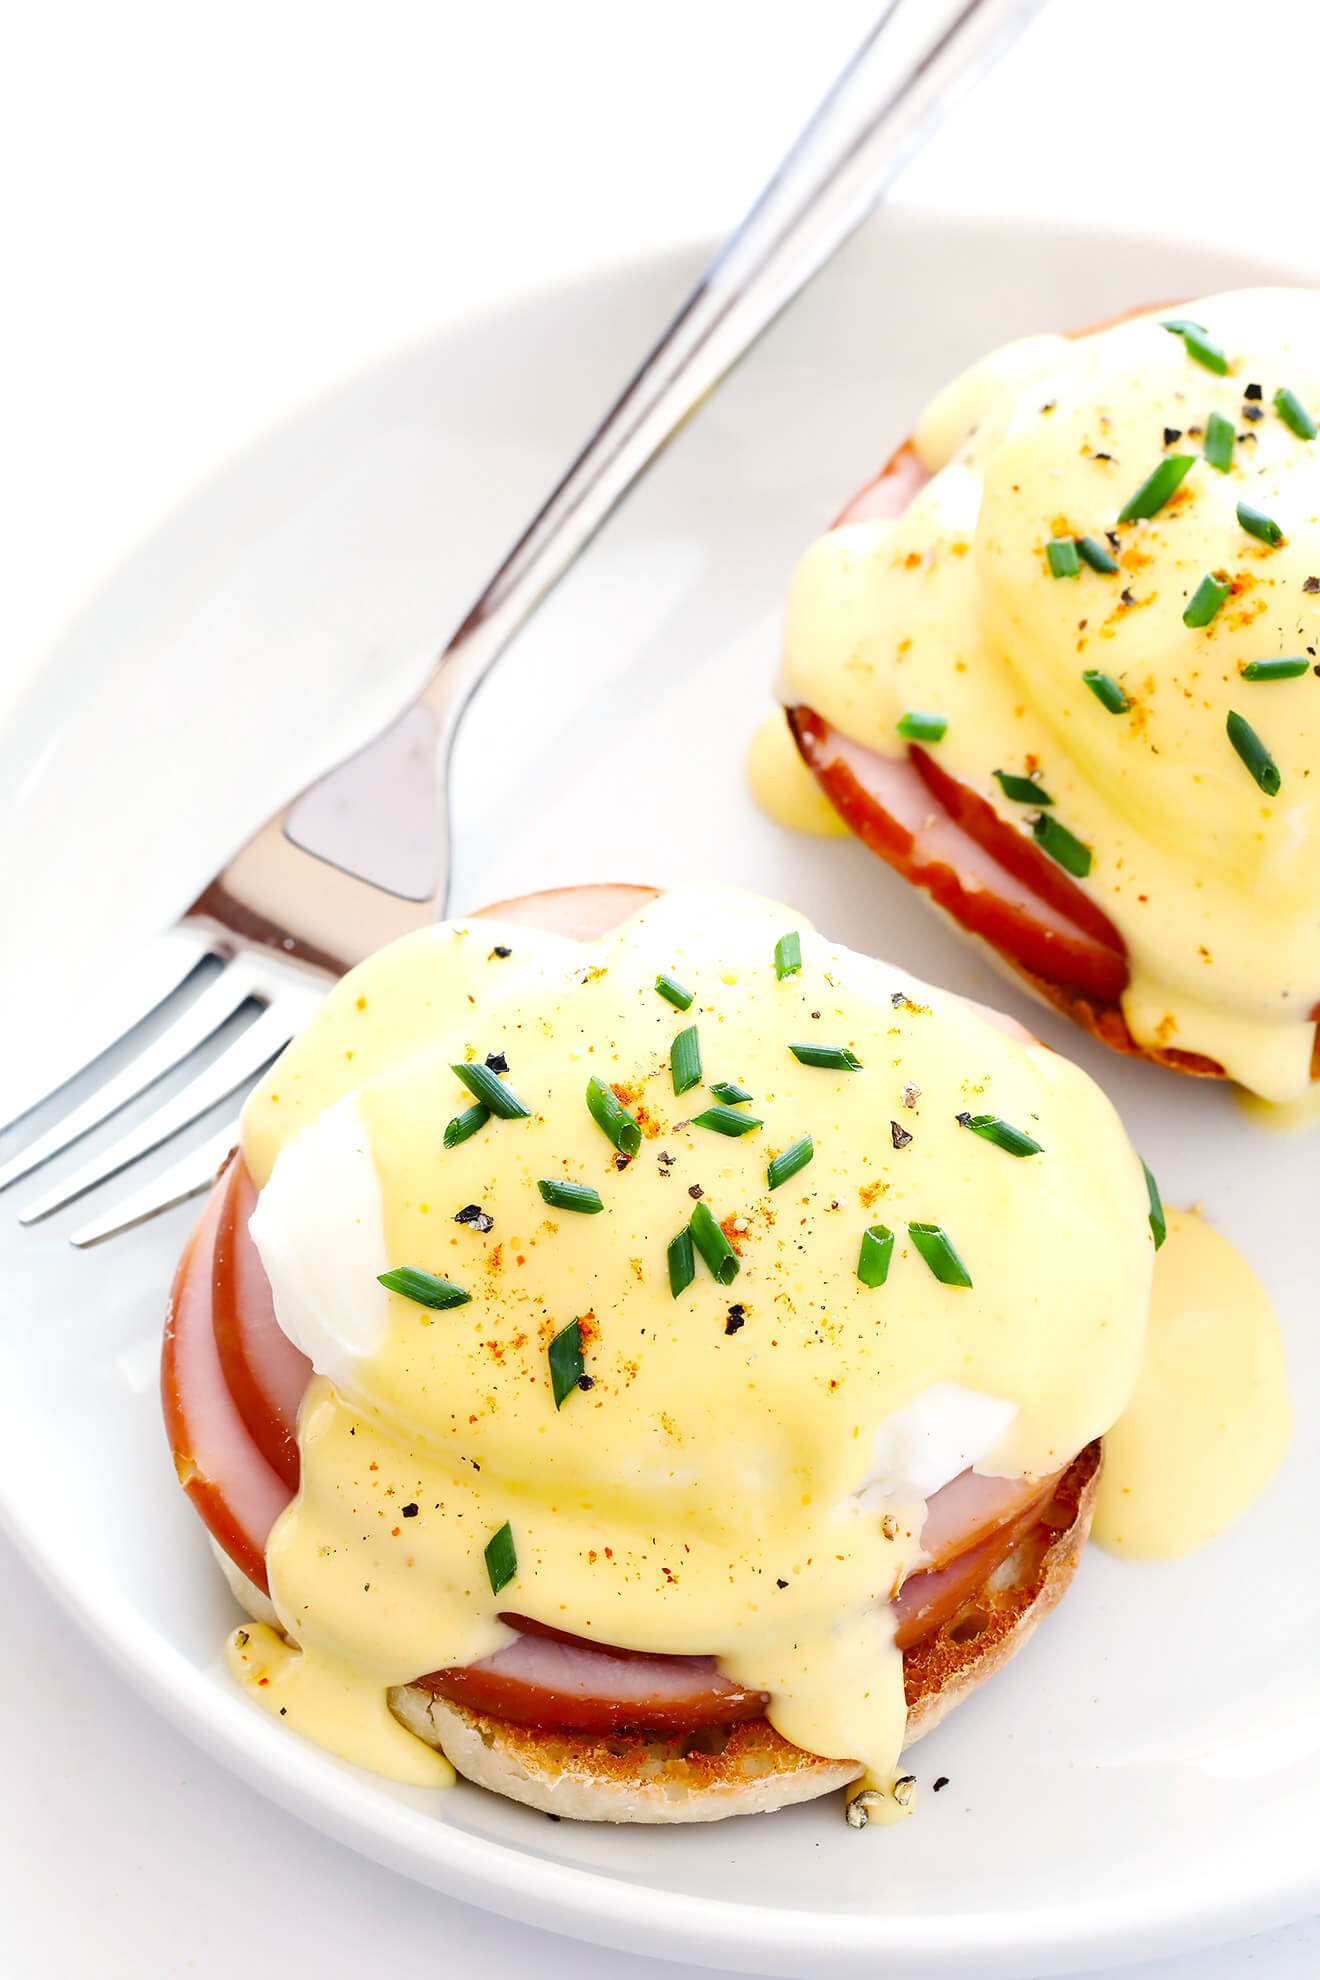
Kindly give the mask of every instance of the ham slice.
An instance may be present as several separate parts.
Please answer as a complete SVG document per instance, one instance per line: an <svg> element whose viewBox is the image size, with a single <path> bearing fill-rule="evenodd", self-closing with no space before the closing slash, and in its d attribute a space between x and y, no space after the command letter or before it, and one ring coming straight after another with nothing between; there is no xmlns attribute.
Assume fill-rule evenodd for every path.
<svg viewBox="0 0 1320 1980"><path fill-rule="evenodd" d="M924 890L969 932L981 937L1035 975L1090 996L1112 1001L1127 984L1127 968L1121 937L1089 898L1026 836L1000 819L986 800L948 777L923 750L913 748L906 757L881 755L840 734L813 711L801 706L786 711L802 756L849 827L903 877Z"/></svg>
<svg viewBox="0 0 1320 1980"><path fill-rule="evenodd" d="M949 1550L943 1563L908 1577L895 1600L895 1641L900 1651L909 1649L925 1640L977 1595L994 1572L1043 1515L1062 1473L1040 1482L1008 1518L986 1531L971 1545ZM940 1493L929 1504L934 1510ZM944 1490L952 1491L958 1480Z"/></svg>
<svg viewBox="0 0 1320 1980"><path fill-rule="evenodd" d="M906 1588L980 1542L983 1538L1017 1517L1024 1507L1034 1504L1053 1490L1061 1473L1045 1479L1030 1480L983 1475L967 1469L934 1494L929 1501L919 1541L929 1564L909 1579Z"/></svg>
<svg viewBox="0 0 1320 1980"><path fill-rule="evenodd" d="M267 1587L264 1550L272 1524L291 1496L289 1487L264 1457L251 1436L226 1383L213 1331L213 1255L226 1196L223 1175L214 1187L201 1220L182 1257L171 1292L164 1337L161 1376L163 1410L178 1477L215 1539L246 1576L264 1591Z"/></svg>
<svg viewBox="0 0 1320 1980"><path fill-rule="evenodd" d="M311 1361L285 1336L276 1319L270 1285L248 1228L258 1194L241 1159L234 1159L226 1174L213 1254L213 1325L217 1351L228 1389L255 1445L292 1492L299 1481L299 1456L296 1433L298 1411L312 1373Z"/></svg>
<svg viewBox="0 0 1320 1980"><path fill-rule="evenodd" d="M616 1650L544 1629L522 1617L504 1617L522 1632L512 1643L475 1665L434 1672L417 1681L425 1688L477 1712L533 1727L609 1732L644 1726L648 1731L681 1732L762 1717L768 1695L739 1686L718 1672L713 1658L660 1655Z"/></svg>
<svg viewBox="0 0 1320 1980"><path fill-rule="evenodd" d="M834 527L873 520L890 520L904 512L914 497L931 477L921 462L912 441L906 441L897 451L883 469L852 498L837 518Z"/></svg>

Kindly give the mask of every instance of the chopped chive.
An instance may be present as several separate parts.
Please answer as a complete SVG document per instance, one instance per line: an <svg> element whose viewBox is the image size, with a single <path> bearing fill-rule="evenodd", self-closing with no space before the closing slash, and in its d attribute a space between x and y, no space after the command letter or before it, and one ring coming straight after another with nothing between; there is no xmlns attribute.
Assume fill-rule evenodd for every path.
<svg viewBox="0 0 1320 1980"><path fill-rule="evenodd" d="M1241 527L1250 535L1270 547L1277 547L1283 540L1283 531L1274 520L1245 502L1239 502L1236 509L1237 518Z"/></svg>
<svg viewBox="0 0 1320 1980"><path fill-rule="evenodd" d="M1208 464L1221 473L1229 471L1232 463L1235 440L1235 432L1232 422L1215 410L1207 418L1204 437L1203 454Z"/></svg>
<svg viewBox="0 0 1320 1980"><path fill-rule="evenodd" d="M1120 567L1103 543L1097 538L1088 535L1075 539L1075 546L1078 556L1089 568L1100 574L1116 574Z"/></svg>
<svg viewBox="0 0 1320 1980"><path fill-rule="evenodd" d="M1224 572L1217 572L1203 576L1183 613L1183 623L1190 628L1203 628L1211 623L1232 590L1232 581Z"/></svg>
<svg viewBox="0 0 1320 1980"><path fill-rule="evenodd" d="M970 1288L973 1282L952 1241L942 1227L936 1224L910 1221L908 1228L909 1237L935 1277L942 1284L957 1287Z"/></svg>
<svg viewBox="0 0 1320 1980"><path fill-rule="evenodd" d="M728 1137L739 1137L762 1126L763 1122L750 1114L740 1112L729 1106L719 1105L705 1110L691 1120L692 1127L702 1127Z"/></svg>
<svg viewBox="0 0 1320 1980"><path fill-rule="evenodd" d="M854 1071L862 1069L861 1061L849 1048L834 1046L821 1046L810 1043L792 1043L789 1047L791 1054L801 1063L808 1066L828 1069Z"/></svg>
<svg viewBox="0 0 1320 1980"><path fill-rule="evenodd" d="M775 965L777 978L781 980L800 971L802 962L800 934L796 931L788 931L777 941L775 949Z"/></svg>
<svg viewBox="0 0 1320 1980"><path fill-rule="evenodd" d="M667 1263L671 1297L676 1298L692 1284L695 1276L695 1262L691 1230L685 1226L667 1245Z"/></svg>
<svg viewBox="0 0 1320 1980"><path fill-rule="evenodd" d="M508 1521L489 1539L484 1550L485 1565L492 1593L498 1595L517 1573L516 1553L510 1525Z"/></svg>
<svg viewBox="0 0 1320 1980"><path fill-rule="evenodd" d="M555 1406L558 1411L569 1394L575 1391L585 1370L580 1321L575 1318L554 1336L547 1350L547 1357Z"/></svg>
<svg viewBox="0 0 1320 1980"><path fill-rule="evenodd" d="M1151 1170L1143 1160L1141 1164L1146 1182L1149 1207L1149 1223L1157 1252L1164 1242L1167 1234L1165 1211L1158 1186Z"/></svg>
<svg viewBox="0 0 1320 1980"><path fill-rule="evenodd" d="M1112 714L1121 714L1127 712L1131 706L1131 700L1119 684L1112 676L1095 669L1087 669L1082 672L1082 680L1104 707Z"/></svg>
<svg viewBox="0 0 1320 1980"><path fill-rule="evenodd" d="M1092 850L1077 838L1055 818L1042 814L1033 822L1033 836L1044 851L1074 877L1083 878L1090 873L1092 862Z"/></svg>
<svg viewBox="0 0 1320 1980"><path fill-rule="evenodd" d="M722 1285L730 1285L740 1270L740 1261L706 1201L699 1201L692 1214L689 1225L692 1240L714 1278Z"/></svg>
<svg viewBox="0 0 1320 1980"><path fill-rule="evenodd" d="M881 1223L867 1229L863 1234L857 1268L857 1276L860 1282L870 1289L884 1285L887 1279L895 1241L892 1229Z"/></svg>
<svg viewBox="0 0 1320 1980"><path fill-rule="evenodd" d="M1277 796L1281 786L1281 775L1277 765L1259 736L1247 721L1234 711L1229 711L1226 725L1228 737L1234 749L1263 793L1271 797Z"/></svg>
<svg viewBox="0 0 1320 1980"><path fill-rule="evenodd" d="M1117 519L1120 523L1151 518L1163 508L1178 488L1195 461L1195 457L1190 455L1169 455L1162 460L1119 512Z"/></svg>
<svg viewBox="0 0 1320 1980"><path fill-rule="evenodd" d="M930 712L907 711L897 723L897 733L906 739L920 741L939 742L944 736L948 728L947 718Z"/></svg>
<svg viewBox="0 0 1320 1980"><path fill-rule="evenodd" d="M1078 577L1081 571L1077 544L1071 538L1052 538L1046 546L1047 561L1052 576L1057 579Z"/></svg>
<svg viewBox="0 0 1320 1980"><path fill-rule="evenodd" d="M1296 678L1309 673L1311 663L1306 657L1269 659L1249 662L1242 670L1242 678L1249 681L1273 681Z"/></svg>
<svg viewBox="0 0 1320 1980"><path fill-rule="evenodd" d="M1223 350L1209 338L1203 326L1186 319L1175 319L1162 322L1162 327L1183 340L1188 356L1205 368L1218 375L1225 375L1229 370L1228 360Z"/></svg>
<svg viewBox="0 0 1320 1980"><path fill-rule="evenodd" d="M748 1090L732 1082L717 1082L712 1084L710 1090L719 1100L731 1104L750 1101L753 1096Z"/></svg>
<svg viewBox="0 0 1320 1980"><path fill-rule="evenodd" d="M586 1088L586 1103L592 1116L614 1146L622 1153L631 1158L638 1153L641 1143L641 1130L637 1123L623 1106L610 1088L596 1076L592 1076Z"/></svg>
<svg viewBox="0 0 1320 1980"><path fill-rule="evenodd" d="M672 1044L670 1058L674 1095L681 1095L701 1083L702 1071L698 1030L696 1026L691 1026L677 1034Z"/></svg>
<svg viewBox="0 0 1320 1980"><path fill-rule="evenodd" d="M479 1104L466 1109L448 1123L444 1131L443 1142L445 1149L451 1149L459 1145L481 1129L490 1118L490 1109Z"/></svg>
<svg viewBox="0 0 1320 1980"><path fill-rule="evenodd" d="M485 1063L475 1062L455 1064L451 1068L455 1075L492 1114L503 1119L528 1118L530 1112L517 1097Z"/></svg>
<svg viewBox="0 0 1320 1980"><path fill-rule="evenodd" d="M693 1001L693 993L689 991L670 975L662 973L655 978L654 989L672 1005L682 1011L686 1011Z"/></svg>
<svg viewBox="0 0 1320 1980"><path fill-rule="evenodd" d="M987 1114L974 1115L963 1113L956 1117L959 1124L1001 1149L1016 1157L1026 1157L1043 1151L1042 1146L1029 1135L998 1117Z"/></svg>
<svg viewBox="0 0 1320 1980"><path fill-rule="evenodd" d="M434 1310L445 1310L470 1302L471 1294L455 1284L418 1268L405 1266L390 1270L378 1276L378 1282L388 1290L399 1294L412 1302Z"/></svg>
<svg viewBox="0 0 1320 1980"><path fill-rule="evenodd" d="M771 1161L767 1168L767 1184L772 1191L789 1180L811 1162L814 1156L814 1144L810 1134L803 1136Z"/></svg>
<svg viewBox="0 0 1320 1980"><path fill-rule="evenodd" d="M594 1187L574 1182L555 1179L540 1179L537 1186L544 1201L550 1206L564 1210L595 1215L603 1209L603 1199Z"/></svg>
<svg viewBox="0 0 1320 1980"><path fill-rule="evenodd" d="M1053 798L1030 778L996 769L993 773L1006 797L1014 801L1049 806L1053 804Z"/></svg>
<svg viewBox="0 0 1320 1980"><path fill-rule="evenodd" d="M1317 438L1317 424L1291 388L1281 387L1274 394L1273 404L1278 415L1298 438L1309 440Z"/></svg>

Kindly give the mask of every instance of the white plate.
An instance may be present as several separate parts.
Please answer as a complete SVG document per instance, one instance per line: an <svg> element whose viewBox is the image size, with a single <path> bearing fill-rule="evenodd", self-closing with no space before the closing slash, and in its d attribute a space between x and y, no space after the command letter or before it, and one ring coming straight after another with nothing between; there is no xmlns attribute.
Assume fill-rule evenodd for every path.
<svg viewBox="0 0 1320 1980"><path fill-rule="evenodd" d="M909 1975L1036 1975L1177 1949L1296 1916L1320 1904L1320 1597L1311 1571L1320 1395L1312 1281L1316 1146L1249 1131L1224 1092L1124 1064L1032 1010L1029 1017L1113 1093L1173 1202L1197 1200L1247 1249L1275 1296L1287 1333L1302 1434L1269 1498L1212 1552L1174 1567L1136 1568L1096 1555L1031 1650L919 1750L918 1774L951 1781L902 1829L859 1836L834 1804L683 1832L559 1825L470 1788L428 1797L355 1772L279 1729L230 1688L218 1654L231 1611L193 1515L175 1486L156 1411L155 1369L163 1294L187 1211L83 1257L53 1228L21 1235L0 1219L0 1279L12 1310L0 1336L0 1461L7 1523L50 1586L159 1707L266 1793L378 1860L471 1901L605 1943L770 1974L834 1974L847 1956ZM633 266L455 332L308 414L211 489L153 541L90 610L10 715L0 742L0 813L9 854L0 894L16 1037L50 1035L63 1008L95 993L100 964L167 919L258 817L397 703L521 516L688 281L692 256ZM931 387L984 346L1033 327L1082 323L1136 300L1195 293L1260 277L1249 263L1173 244L908 217L878 222L816 286L694 423L503 665L475 706L457 752L457 906L578 878L723 879L795 900L833 933L973 994L1015 1001L882 865L853 843L798 843L758 818L740 782L743 742L767 702L781 593L796 552L887 452Z"/></svg>

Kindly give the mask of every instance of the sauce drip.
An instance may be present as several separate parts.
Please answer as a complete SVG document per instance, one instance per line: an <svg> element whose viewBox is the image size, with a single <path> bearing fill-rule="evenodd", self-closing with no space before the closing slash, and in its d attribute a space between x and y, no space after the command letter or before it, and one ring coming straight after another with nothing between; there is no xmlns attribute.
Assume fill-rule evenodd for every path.
<svg viewBox="0 0 1320 1980"><path fill-rule="evenodd" d="M225 1649L230 1672L264 1709L341 1758L397 1781L421 1787L451 1786L456 1776L447 1759L406 1730L389 1710L385 1688L372 1672L323 1650L300 1649L269 1625L250 1623L232 1633Z"/></svg>
<svg viewBox="0 0 1320 1980"><path fill-rule="evenodd" d="M1246 1512L1268 1485L1284 1456L1292 1427L1281 1338L1272 1309L1260 1281L1235 1247L1194 1212L1168 1210L1166 1242L1157 1255L1146 1355L1132 1400L1108 1435L1093 1536L1107 1550L1137 1559L1167 1559L1198 1550Z"/></svg>
<svg viewBox="0 0 1320 1980"><path fill-rule="evenodd" d="M824 837L847 836L848 828L801 759L782 711L776 709L764 718L754 734L747 753L746 772L752 796L765 815L787 829Z"/></svg>

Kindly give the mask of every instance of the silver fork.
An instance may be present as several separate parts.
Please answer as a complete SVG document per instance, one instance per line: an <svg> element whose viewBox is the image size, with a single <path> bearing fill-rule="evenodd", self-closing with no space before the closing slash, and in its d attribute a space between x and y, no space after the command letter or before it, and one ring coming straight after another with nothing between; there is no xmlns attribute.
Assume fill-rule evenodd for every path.
<svg viewBox="0 0 1320 1980"><path fill-rule="evenodd" d="M19 1211L20 1223L35 1223L87 1194L246 1089L306 1019L332 981L373 949L444 913L451 864L445 773L456 730L473 691L512 638L689 414L852 232L952 103L1034 12L1041 0L968 0L944 13L942 31L896 56L888 23L901 11L907 27L928 0L888 0L869 34L759 196L454 633L420 695L381 735L320 779L262 826L213 880L178 924L147 947L78 1032L63 1041L62 1062L33 1079L0 1126L10 1126L77 1076L216 959L222 967L143 1050L0 1169L0 1189L37 1169L193 1058L239 1013L252 1006L252 1021L162 1105ZM204 1189L237 1139L237 1115L230 1113L217 1133L72 1233L74 1245L93 1245Z"/></svg>

